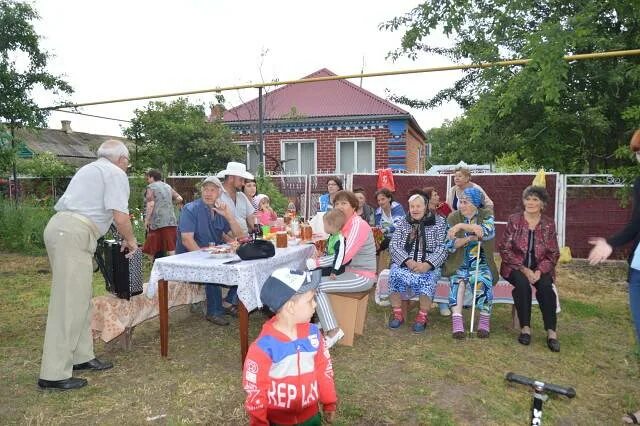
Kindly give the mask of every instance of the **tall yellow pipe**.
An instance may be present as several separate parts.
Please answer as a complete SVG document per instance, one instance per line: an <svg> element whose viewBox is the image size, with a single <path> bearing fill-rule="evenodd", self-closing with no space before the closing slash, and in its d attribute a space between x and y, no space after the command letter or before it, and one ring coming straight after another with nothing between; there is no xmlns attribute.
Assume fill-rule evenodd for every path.
<svg viewBox="0 0 640 426"><path fill-rule="evenodd" d="M518 59L512 60L461 65L455 65L394 71L389 71L320 77L304 79L277 81L262 83L254 83L189 91L146 96L131 97L100 101L71 104L65 104L43 108L45 110L56 110L62 108L77 107L106 104L171 97L183 96L206 93L219 93L224 91L295 84L324 81L385 76L447 71L453 70L478 69L500 66L504 67L509 66L526 65L532 59ZM567 55L562 58L567 62L575 61L640 55L640 49L611 51L572 55Z"/></svg>

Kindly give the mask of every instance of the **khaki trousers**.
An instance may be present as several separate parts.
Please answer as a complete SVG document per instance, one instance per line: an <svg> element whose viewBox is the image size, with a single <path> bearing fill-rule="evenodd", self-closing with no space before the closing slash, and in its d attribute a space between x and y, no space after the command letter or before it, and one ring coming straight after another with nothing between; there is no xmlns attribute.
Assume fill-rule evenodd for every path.
<svg viewBox="0 0 640 426"><path fill-rule="evenodd" d="M52 271L52 282L43 350L40 378L46 380L63 380L71 377L73 364L86 362L94 358L92 334L90 330L93 268L92 259L99 235L95 226L91 226L87 219L81 221L77 216L64 212L58 212L49 220L44 232L44 240Z"/></svg>

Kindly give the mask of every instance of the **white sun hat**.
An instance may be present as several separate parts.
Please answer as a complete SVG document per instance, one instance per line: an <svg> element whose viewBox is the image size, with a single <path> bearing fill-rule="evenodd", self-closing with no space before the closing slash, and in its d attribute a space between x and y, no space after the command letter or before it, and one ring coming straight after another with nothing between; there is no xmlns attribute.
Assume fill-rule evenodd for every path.
<svg viewBox="0 0 640 426"><path fill-rule="evenodd" d="M235 162L228 162L227 167L225 170L219 172L215 177L223 178L229 175L232 176L238 176L247 179L253 180L254 178L253 174L248 173L246 169L246 165L241 163Z"/></svg>

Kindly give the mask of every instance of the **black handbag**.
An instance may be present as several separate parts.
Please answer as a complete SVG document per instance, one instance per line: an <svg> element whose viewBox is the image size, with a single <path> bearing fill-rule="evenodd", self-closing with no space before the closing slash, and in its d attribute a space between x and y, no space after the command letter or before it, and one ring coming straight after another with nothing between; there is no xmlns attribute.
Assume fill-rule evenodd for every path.
<svg viewBox="0 0 640 426"><path fill-rule="evenodd" d="M125 257L128 251L122 252L121 249L123 243L116 231L112 229L113 239L100 238L98 241L95 256L96 262L105 280L105 286L107 291L115 295L119 298L128 300L133 296L143 293L143 275L142 264L143 254L141 250L137 250L130 258Z"/></svg>
<svg viewBox="0 0 640 426"><path fill-rule="evenodd" d="M273 244L269 241L257 239L256 240L250 241L243 244L237 249L236 254L243 260L250 260L266 258L273 257L275 254L275 248Z"/></svg>

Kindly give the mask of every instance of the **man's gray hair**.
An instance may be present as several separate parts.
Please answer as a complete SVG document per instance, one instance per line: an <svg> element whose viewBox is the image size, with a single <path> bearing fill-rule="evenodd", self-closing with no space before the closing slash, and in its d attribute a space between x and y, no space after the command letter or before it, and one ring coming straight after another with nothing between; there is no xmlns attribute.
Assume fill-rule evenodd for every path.
<svg viewBox="0 0 640 426"><path fill-rule="evenodd" d="M118 140L111 139L107 140L101 144L97 151L97 158L105 158L113 162L117 161L122 156L129 158L129 152L125 144Z"/></svg>

